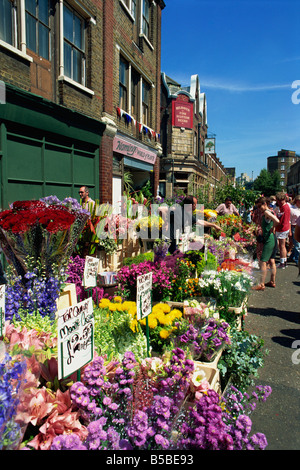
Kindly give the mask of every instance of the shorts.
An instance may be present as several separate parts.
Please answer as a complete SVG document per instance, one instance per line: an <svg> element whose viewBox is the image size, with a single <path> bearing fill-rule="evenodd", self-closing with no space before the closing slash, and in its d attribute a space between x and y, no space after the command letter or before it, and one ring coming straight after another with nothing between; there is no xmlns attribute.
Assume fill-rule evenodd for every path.
<svg viewBox="0 0 300 470"><path fill-rule="evenodd" d="M288 238L289 234L289 230L282 232L276 232L276 238L279 239L284 239Z"/></svg>

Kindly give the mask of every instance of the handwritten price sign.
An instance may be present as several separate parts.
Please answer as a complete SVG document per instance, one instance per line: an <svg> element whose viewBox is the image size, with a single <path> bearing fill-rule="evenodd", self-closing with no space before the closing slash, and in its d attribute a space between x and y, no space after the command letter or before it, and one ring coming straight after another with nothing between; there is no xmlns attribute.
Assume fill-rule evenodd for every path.
<svg viewBox="0 0 300 470"><path fill-rule="evenodd" d="M74 305L58 311L58 379L66 377L77 371L93 359L94 341L94 322L92 297Z"/></svg>
<svg viewBox="0 0 300 470"><path fill-rule="evenodd" d="M83 280L82 285L85 287L94 287L96 286L96 282L99 263L99 259L94 257L86 256L84 269Z"/></svg>
<svg viewBox="0 0 300 470"><path fill-rule="evenodd" d="M145 274L137 277L137 316L138 320L142 319L150 314L152 309L152 299L151 295L152 291L152 272Z"/></svg>

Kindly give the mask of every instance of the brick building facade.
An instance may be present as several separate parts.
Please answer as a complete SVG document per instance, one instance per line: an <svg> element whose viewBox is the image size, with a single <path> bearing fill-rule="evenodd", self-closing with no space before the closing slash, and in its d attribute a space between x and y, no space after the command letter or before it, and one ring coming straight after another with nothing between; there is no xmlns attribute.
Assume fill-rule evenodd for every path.
<svg viewBox="0 0 300 470"><path fill-rule="evenodd" d="M133 172L136 187L151 176L154 193L158 185L160 144L159 138L160 62L161 42L160 35L162 10L166 4L161 0L29 0L2 0L0 15L0 79L6 89L6 103L0 105L1 186L0 206L5 206L17 198L35 198L51 194L61 197L69 196L78 197L78 187L85 184L91 187L91 197L110 202L122 192L123 186L122 176L126 168ZM131 156L117 150L115 138L121 138L139 149L139 154ZM144 162L149 152L151 163Z"/></svg>

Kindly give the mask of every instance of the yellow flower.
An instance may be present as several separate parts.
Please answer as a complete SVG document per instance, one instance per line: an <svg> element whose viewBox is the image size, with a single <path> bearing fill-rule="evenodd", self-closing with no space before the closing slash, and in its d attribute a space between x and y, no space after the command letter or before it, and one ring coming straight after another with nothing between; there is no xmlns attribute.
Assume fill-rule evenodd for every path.
<svg viewBox="0 0 300 470"><path fill-rule="evenodd" d="M182 312L178 309L174 309L172 310L171 310L170 314L174 319L176 318L178 319L182 317Z"/></svg>
<svg viewBox="0 0 300 470"><path fill-rule="evenodd" d="M130 326L131 330L135 333L137 331L137 327L138 323L136 319L134 320L132 320L130 324Z"/></svg>
<svg viewBox="0 0 300 470"><path fill-rule="evenodd" d="M103 298L100 300L99 307L104 308L108 307L110 303L110 300L106 298Z"/></svg>
<svg viewBox="0 0 300 470"><path fill-rule="evenodd" d="M117 305L112 303L110 303L109 306L109 310L112 311L116 311L117 309Z"/></svg>
<svg viewBox="0 0 300 470"><path fill-rule="evenodd" d="M113 300L115 301L113 302L118 302L118 303L122 302L122 298L119 296L115 296Z"/></svg>
<svg viewBox="0 0 300 470"><path fill-rule="evenodd" d="M148 318L148 322L149 328L154 329L152 328L156 328L158 324L156 319L155 318L151 318L151 315L149 315Z"/></svg>
<svg viewBox="0 0 300 470"><path fill-rule="evenodd" d="M164 329L163 328L160 332L160 337L163 339L167 339L169 337L170 333L170 332Z"/></svg>
<svg viewBox="0 0 300 470"><path fill-rule="evenodd" d="M164 316L159 317L159 322L164 325L171 325L172 323L172 317L168 314L166 315L162 315Z"/></svg>

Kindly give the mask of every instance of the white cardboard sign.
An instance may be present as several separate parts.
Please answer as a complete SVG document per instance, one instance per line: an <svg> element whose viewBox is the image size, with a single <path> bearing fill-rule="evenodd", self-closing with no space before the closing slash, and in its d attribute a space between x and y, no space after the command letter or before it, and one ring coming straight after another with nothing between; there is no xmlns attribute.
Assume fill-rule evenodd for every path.
<svg viewBox="0 0 300 470"><path fill-rule="evenodd" d="M97 282L97 274L100 260L97 258L89 256L85 256L85 264L84 269L83 280L82 285L85 287L95 287Z"/></svg>
<svg viewBox="0 0 300 470"><path fill-rule="evenodd" d="M148 273L137 277L137 296L136 300L137 308L137 318L138 320L142 319L150 314L152 310L152 300L151 296L152 290L152 272Z"/></svg>
<svg viewBox="0 0 300 470"><path fill-rule="evenodd" d="M80 302L73 306L62 309L57 312L58 316L58 379L66 377L77 371L93 359L94 349L94 327L93 306L92 297Z"/></svg>

